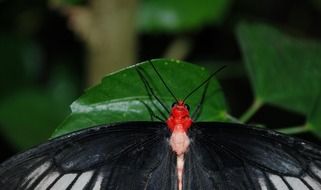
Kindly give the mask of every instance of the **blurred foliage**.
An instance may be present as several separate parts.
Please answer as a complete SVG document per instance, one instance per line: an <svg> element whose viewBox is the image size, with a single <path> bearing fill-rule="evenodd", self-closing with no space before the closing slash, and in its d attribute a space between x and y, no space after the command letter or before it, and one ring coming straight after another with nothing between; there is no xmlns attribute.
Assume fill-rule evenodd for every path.
<svg viewBox="0 0 321 190"><path fill-rule="evenodd" d="M64 6L79 5L83 4L87 1L85 0L50 0L50 3L55 6L59 6L66 5Z"/></svg>
<svg viewBox="0 0 321 190"><path fill-rule="evenodd" d="M41 30L42 18L43 10L37 6L32 9L25 9L19 6L20 12L15 12L11 13L13 22L12 27L7 27L0 31L0 57L1 61L0 78L0 130L3 137L13 145L13 147L19 150L29 148L34 145L44 141L50 137L50 135L68 113L68 106L78 94L77 79L63 63L56 58L51 60L52 66L49 72L45 65L47 53L44 46L35 39L34 35ZM4 25L8 25L10 23L0 22ZM8 6L9 10L13 10L13 7Z"/></svg>
<svg viewBox="0 0 321 190"><path fill-rule="evenodd" d="M281 33L280 31L270 26L262 24L243 24L238 25L238 36L245 60L246 65L255 94L256 101L273 104L284 108L304 114L309 113L321 88L320 84L321 78L321 45L315 42L293 38Z"/></svg>
<svg viewBox="0 0 321 190"><path fill-rule="evenodd" d="M321 43L294 38L283 34L273 27L261 24L243 24L238 26L238 36L245 60L246 65L255 94L255 99L253 104L255 109L266 103L281 107L290 111L298 112L308 117L305 125L302 127L313 129L312 131L321 137L320 124L321 113L318 102L318 96L320 96L321 88L320 82L321 80ZM247 116L245 114L245 121Z"/></svg>
<svg viewBox="0 0 321 190"><path fill-rule="evenodd" d="M0 106L0 117L2 128L1 130L6 134L8 139L11 143L15 144L18 149L24 149L29 148L34 145L42 141L48 140L48 133L52 132L55 128L61 121L62 118L68 113L65 107L67 105L61 105L61 103L55 101L51 93L41 90L29 88L29 89L18 92L11 96L5 98L1 101Z"/></svg>
<svg viewBox="0 0 321 190"><path fill-rule="evenodd" d="M183 2L179 0L142 0L138 1L137 18L137 26L139 31L160 33L167 32L185 32L191 30L201 29L204 25L218 24L222 22L231 4L231 0L199 0L195 6L195 1L191 0L186 0ZM50 0L51 4L56 7L61 6L80 5L84 5L84 0Z"/></svg>
<svg viewBox="0 0 321 190"><path fill-rule="evenodd" d="M312 133L313 132L319 136L321 138L321 104L321 90L319 94L315 99L315 102L308 116L308 123L309 121L308 127L312 129Z"/></svg>
<svg viewBox="0 0 321 190"><path fill-rule="evenodd" d="M2 63L0 86L1 91L0 108L0 121L1 131L5 134L7 139L18 149L26 149L38 143L46 140L68 112L67 107L76 96L77 90L75 86L75 79L71 78L70 73L62 66L56 65L51 76L50 80L46 83L46 87L43 87L36 82L41 72L42 51L38 44L30 40L15 38L11 35L1 35L0 56L3 62Z"/></svg>
<svg viewBox="0 0 321 190"><path fill-rule="evenodd" d="M41 59L39 52L41 50L36 43L32 42L31 40L27 40L22 38L17 38L16 36L9 34L0 33L0 49L1 65L2 69L0 69L0 90L1 92L0 96L4 96L6 92L7 93L16 89L18 89L26 85L31 83L34 79L35 73L39 71L39 67Z"/></svg>
<svg viewBox="0 0 321 190"><path fill-rule="evenodd" d="M185 32L188 30L198 29L206 24L221 23L228 9L230 4L230 0L199 0L196 5L194 0L186 0L183 2L179 0L145 0L140 3L140 6L138 12L138 28L143 31L164 32L164 31L173 32Z"/></svg>

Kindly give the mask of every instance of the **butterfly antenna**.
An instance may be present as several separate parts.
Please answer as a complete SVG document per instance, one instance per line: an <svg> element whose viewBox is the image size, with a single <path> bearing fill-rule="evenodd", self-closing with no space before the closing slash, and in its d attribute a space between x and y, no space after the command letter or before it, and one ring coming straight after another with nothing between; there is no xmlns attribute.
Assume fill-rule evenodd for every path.
<svg viewBox="0 0 321 190"><path fill-rule="evenodd" d="M143 68L138 67L135 67L137 72L138 72L138 73L144 84L145 88L146 88L148 93L150 93L150 95L156 99L164 109L165 111L166 109L167 113L170 113L166 106L162 101L156 94L154 91L154 90L150 85L146 78L145 78L143 74L143 73L139 70ZM161 112L164 117L165 117L163 113Z"/></svg>
<svg viewBox="0 0 321 190"><path fill-rule="evenodd" d="M153 63L151 62L153 61L148 60L149 62L152 66L154 70L164 85L169 92L175 100L177 103L178 101L178 100L174 94L167 85L160 74L157 70Z"/></svg>
<svg viewBox="0 0 321 190"><path fill-rule="evenodd" d="M188 97L189 98L194 92L195 92L209 81L213 77L219 72L225 68L226 68L226 65L223 66L210 75L210 76L197 87L190 92L183 100L184 103Z"/></svg>

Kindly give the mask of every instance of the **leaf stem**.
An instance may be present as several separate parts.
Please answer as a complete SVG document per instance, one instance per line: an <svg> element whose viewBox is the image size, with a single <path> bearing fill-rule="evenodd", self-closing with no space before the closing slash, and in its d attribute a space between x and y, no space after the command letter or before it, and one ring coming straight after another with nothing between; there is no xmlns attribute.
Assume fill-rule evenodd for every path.
<svg viewBox="0 0 321 190"><path fill-rule="evenodd" d="M285 128L277 129L276 131L287 134L296 134L306 132L307 132L311 129L307 126L309 125L305 125L301 126L297 126Z"/></svg>
<svg viewBox="0 0 321 190"><path fill-rule="evenodd" d="M246 123L258 110L259 109L262 107L263 103L260 99L257 98L247 110L240 118L239 120L243 123Z"/></svg>
<svg viewBox="0 0 321 190"><path fill-rule="evenodd" d="M227 119L232 122L237 123L242 123L239 119L233 116L228 113L225 113L224 115L226 118Z"/></svg>

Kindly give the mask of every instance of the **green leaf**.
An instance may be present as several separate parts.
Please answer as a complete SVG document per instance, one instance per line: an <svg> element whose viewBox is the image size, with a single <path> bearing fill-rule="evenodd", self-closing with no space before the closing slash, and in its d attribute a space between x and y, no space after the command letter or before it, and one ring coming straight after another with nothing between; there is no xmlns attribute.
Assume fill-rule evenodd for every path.
<svg viewBox="0 0 321 190"><path fill-rule="evenodd" d="M54 6L65 6L76 5L80 5L85 3L87 1L83 0L49 0L50 4Z"/></svg>
<svg viewBox="0 0 321 190"><path fill-rule="evenodd" d="M320 139L321 137L321 92L320 90L319 96L316 97L315 102L309 115L308 116L308 123L306 127L310 129L311 129L311 131L315 133Z"/></svg>
<svg viewBox="0 0 321 190"><path fill-rule="evenodd" d="M245 60L247 70L254 89L256 102L267 103L300 113L305 114L309 113L321 86L320 84L321 78L321 44L310 41L299 39L289 36L270 26L259 24L248 24L244 23L238 26L237 34Z"/></svg>
<svg viewBox="0 0 321 190"><path fill-rule="evenodd" d="M48 139L55 128L67 113L68 110L62 105L54 101L53 97L45 91L37 89L29 89L27 90L22 90L3 99L0 103L0 129L2 133L12 145L13 145L19 150L27 149Z"/></svg>
<svg viewBox="0 0 321 190"><path fill-rule="evenodd" d="M149 62L144 62L140 64L109 75L104 78L100 84L88 90L78 99L71 105L72 112L58 128L53 135L54 137L81 129L91 127L97 125L119 122L134 121L151 121L150 108L157 116L162 117L161 112L163 112L165 118L169 115L158 102L148 94L143 82L137 73L136 66L142 69L145 77L155 92L163 101L168 110L175 101L158 77ZM209 76L207 71L202 67L197 66L183 62L172 60L158 59L152 61L166 83L178 99L182 99L190 92ZM226 120L226 109L223 94L217 81L214 78L209 84L202 110L198 121ZM185 101L191 108L191 113L195 109L200 100L204 88L202 88Z"/></svg>
<svg viewBox="0 0 321 190"><path fill-rule="evenodd" d="M145 0L140 3L140 6L138 12L138 28L143 31L164 32L164 31L171 32L178 32L187 30L191 30L199 28L205 24L214 23L218 24L222 21L228 8L230 4L230 0L198 0L200 1L188 0L183 1L177 0Z"/></svg>
<svg viewBox="0 0 321 190"><path fill-rule="evenodd" d="M39 70L41 55L41 50L35 42L28 40L20 38L11 34L0 33L0 56L1 60L0 79L0 87L1 97L13 91L31 83L37 75Z"/></svg>

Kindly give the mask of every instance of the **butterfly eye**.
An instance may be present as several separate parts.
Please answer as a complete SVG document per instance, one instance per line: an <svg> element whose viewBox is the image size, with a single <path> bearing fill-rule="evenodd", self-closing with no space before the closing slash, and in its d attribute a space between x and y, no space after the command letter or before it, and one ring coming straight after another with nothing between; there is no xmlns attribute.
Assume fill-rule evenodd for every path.
<svg viewBox="0 0 321 190"><path fill-rule="evenodd" d="M190 106L187 104L185 104L186 107L188 111L190 110Z"/></svg>
<svg viewBox="0 0 321 190"><path fill-rule="evenodd" d="M174 102L171 107L173 108L176 104L176 102Z"/></svg>

